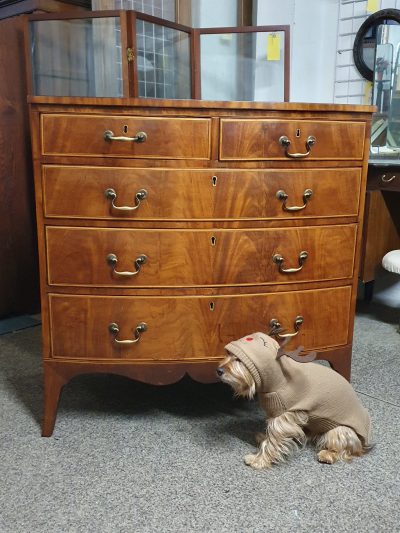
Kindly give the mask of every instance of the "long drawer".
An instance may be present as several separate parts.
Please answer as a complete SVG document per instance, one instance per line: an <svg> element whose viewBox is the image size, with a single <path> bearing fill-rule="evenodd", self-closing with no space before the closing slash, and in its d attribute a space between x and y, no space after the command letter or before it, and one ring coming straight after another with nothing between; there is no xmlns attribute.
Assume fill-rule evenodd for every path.
<svg viewBox="0 0 400 533"><path fill-rule="evenodd" d="M41 119L41 147L43 155L59 155L74 156L83 155L91 157L109 157L120 156L132 158L196 159L209 159L211 138L210 134L211 120L198 118L140 117L103 115L42 114ZM111 139L110 135L119 138L132 138L139 137L140 142Z"/></svg>
<svg viewBox="0 0 400 533"><path fill-rule="evenodd" d="M284 219L357 215L359 206L361 170L356 168L301 170L223 170L219 169L201 170L180 170L78 166L61 166L45 165L42 172L44 217L55 218L162 220L251 219Z"/></svg>
<svg viewBox="0 0 400 533"><path fill-rule="evenodd" d="M315 281L351 278L353 273L357 225L303 227L297 228L237 230L168 230L81 228L52 226L46 228L46 239L49 285L118 286L146 287L157 286L206 286L281 283L305 281Z"/></svg>
<svg viewBox="0 0 400 533"><path fill-rule="evenodd" d="M290 332L299 332L288 345L295 347L301 344L308 350L344 345L348 342L351 287L340 287L334 289L234 296L142 297L102 297L73 296L50 294L49 299L51 334L51 352L53 358L63 358L93 360L115 359L160 361L190 359L197 360L223 357L225 343L258 330L268 332L271 319L275 319ZM134 343L116 343L140 339ZM146 332L141 324L146 324Z"/></svg>
<svg viewBox="0 0 400 533"><path fill-rule="evenodd" d="M291 159L290 154L301 154L297 161L305 159L318 160L326 160L330 159L339 160L362 160L364 151L365 127L365 122L337 121L299 120L244 119L221 119L220 148L220 160L268 160ZM313 138L312 145L306 142Z"/></svg>

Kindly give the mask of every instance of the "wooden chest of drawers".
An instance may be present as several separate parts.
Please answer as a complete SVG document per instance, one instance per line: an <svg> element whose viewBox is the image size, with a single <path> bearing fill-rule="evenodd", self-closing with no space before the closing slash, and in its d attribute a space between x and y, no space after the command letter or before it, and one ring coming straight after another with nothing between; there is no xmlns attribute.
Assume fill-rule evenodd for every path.
<svg viewBox="0 0 400 533"><path fill-rule="evenodd" d="M42 98L31 98L31 117L41 274L45 392L43 435L48 436L53 430L60 392L65 382L79 373L114 372L153 384L170 384L187 374L202 382L215 381L215 369L229 341L258 330L268 332L278 321L292 337L291 346L303 345L306 351L314 349L338 371L349 379L361 224L363 213L371 107L295 104L225 103L190 101Z"/></svg>

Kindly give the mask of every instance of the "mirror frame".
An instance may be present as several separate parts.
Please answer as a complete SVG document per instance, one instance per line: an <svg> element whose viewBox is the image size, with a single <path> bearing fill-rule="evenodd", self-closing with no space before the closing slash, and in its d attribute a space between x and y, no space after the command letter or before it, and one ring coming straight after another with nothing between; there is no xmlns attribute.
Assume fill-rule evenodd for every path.
<svg viewBox="0 0 400 533"><path fill-rule="evenodd" d="M384 9L374 13L367 18L360 27L356 35L353 47L353 56L355 65L360 74L367 80L372 82L374 74L372 69L370 69L364 61L363 54L363 42L365 35L371 28L382 24L387 20L392 20L400 24L400 10L396 9Z"/></svg>

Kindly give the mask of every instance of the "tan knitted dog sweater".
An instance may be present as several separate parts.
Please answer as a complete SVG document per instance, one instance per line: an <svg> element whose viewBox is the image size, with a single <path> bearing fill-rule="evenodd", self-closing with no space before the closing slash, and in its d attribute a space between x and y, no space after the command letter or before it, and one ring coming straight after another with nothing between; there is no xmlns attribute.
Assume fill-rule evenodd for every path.
<svg viewBox="0 0 400 533"><path fill-rule="evenodd" d="M306 411L310 419L306 427L312 434L320 434L339 426L347 426L352 428L366 446L370 441L370 419L368 411L363 407L354 390L347 380L330 368L314 363L299 363L284 355L278 357L279 344L272 338L265 334L258 332L232 342L225 346L226 351L240 360L250 372L256 384L258 397L260 404L269 417L276 417L287 411Z"/></svg>

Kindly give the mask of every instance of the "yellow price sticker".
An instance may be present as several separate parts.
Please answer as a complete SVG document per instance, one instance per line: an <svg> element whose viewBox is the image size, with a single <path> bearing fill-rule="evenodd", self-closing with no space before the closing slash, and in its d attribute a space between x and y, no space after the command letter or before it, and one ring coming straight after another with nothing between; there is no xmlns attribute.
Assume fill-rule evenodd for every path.
<svg viewBox="0 0 400 533"><path fill-rule="evenodd" d="M380 8L380 0L368 0L367 5L367 13L373 13L379 10Z"/></svg>
<svg viewBox="0 0 400 533"><path fill-rule="evenodd" d="M267 60L272 61L279 61L280 59L280 35L275 33L271 33L273 34L268 34L267 47Z"/></svg>
<svg viewBox="0 0 400 533"><path fill-rule="evenodd" d="M368 104L367 105L371 104L372 96L372 89L373 85L371 81L366 81L364 85L364 104Z"/></svg>

